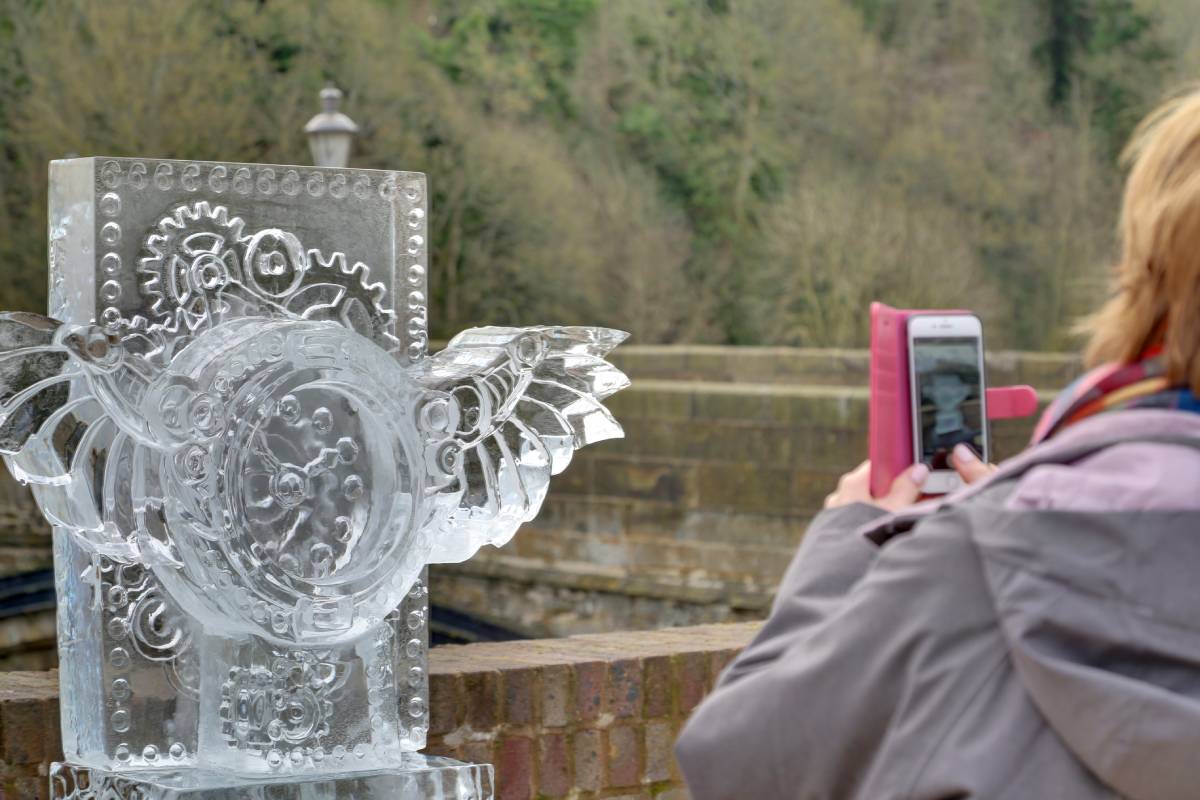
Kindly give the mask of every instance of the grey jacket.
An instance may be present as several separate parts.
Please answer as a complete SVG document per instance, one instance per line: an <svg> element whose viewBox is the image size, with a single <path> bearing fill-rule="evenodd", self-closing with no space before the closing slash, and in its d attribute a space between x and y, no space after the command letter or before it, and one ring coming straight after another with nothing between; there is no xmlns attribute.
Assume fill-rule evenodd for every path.
<svg viewBox="0 0 1200 800"><path fill-rule="evenodd" d="M856 505L825 512L814 521L780 587L771 617L689 721L676 744L677 756L694 798L915 798L1124 798L1164 800L1200 799L1200 415L1155 410L1114 412L1087 420L1002 466L994 478L935 504L891 518L872 506Z"/></svg>

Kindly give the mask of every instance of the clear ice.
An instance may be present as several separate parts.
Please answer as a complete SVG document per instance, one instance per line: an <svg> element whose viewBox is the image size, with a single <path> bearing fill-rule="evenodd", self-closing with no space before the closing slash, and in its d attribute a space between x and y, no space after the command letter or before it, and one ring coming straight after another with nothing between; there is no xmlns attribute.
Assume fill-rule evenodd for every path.
<svg viewBox="0 0 1200 800"><path fill-rule="evenodd" d="M420 756L428 727L426 564L466 560L483 545L502 545L541 507L551 476L565 469L577 447L623 434L601 400L629 383L604 357L626 336L619 331L584 327L474 328L457 335L439 354L427 356L425 176L415 173L97 157L51 164L50 315L0 314L0 450L14 476L29 484L54 533L64 750L68 761L51 770L55 797L489 797L491 768Z"/></svg>

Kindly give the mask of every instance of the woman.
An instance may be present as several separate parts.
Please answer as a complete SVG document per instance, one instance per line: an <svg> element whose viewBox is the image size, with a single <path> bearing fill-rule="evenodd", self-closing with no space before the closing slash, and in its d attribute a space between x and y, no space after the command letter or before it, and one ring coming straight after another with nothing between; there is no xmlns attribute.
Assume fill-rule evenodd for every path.
<svg viewBox="0 0 1200 800"><path fill-rule="evenodd" d="M1121 216L1122 254L1113 298L1084 325L1091 336L1085 359L1096 368L1058 397L1037 427L1032 448L994 471L960 446L953 463L970 485L942 501L913 507L928 470L914 465L882 500L869 497L866 464L845 476L808 532L782 583L769 620L689 721L678 742L677 756L695 800L726 798L1124 798L1164 800L1200 797L1200 413L1200 230L1200 92L1162 106L1140 126L1125 156L1131 165Z"/></svg>

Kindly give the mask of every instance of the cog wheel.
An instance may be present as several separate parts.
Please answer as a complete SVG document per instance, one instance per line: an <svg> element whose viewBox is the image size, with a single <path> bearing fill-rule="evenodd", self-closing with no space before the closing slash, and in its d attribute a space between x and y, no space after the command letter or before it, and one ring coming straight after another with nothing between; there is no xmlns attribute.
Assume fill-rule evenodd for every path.
<svg viewBox="0 0 1200 800"><path fill-rule="evenodd" d="M307 251L308 270L305 275L304 285L289 299L288 309L305 319L336 321L370 339L390 352L398 351L402 344L395 334L396 312L386 304L387 288L383 282L371 282L370 267L362 262L350 264L342 252L336 252L327 258L316 248Z"/></svg>
<svg viewBox="0 0 1200 800"><path fill-rule="evenodd" d="M142 293L149 301L150 323L175 332L195 330L213 317L218 308L213 302L221 295L220 309L239 299L253 309L260 301L275 308L281 307L303 319L335 321L368 338L392 353L402 346L395 332L397 314L387 303L388 288L383 282L373 281L369 266L360 261L351 263L341 251L327 257L317 248L304 250L292 234L271 228L249 234L241 217L231 216L227 208L200 201L179 206L159 221L145 243L146 256L139 263Z"/></svg>
<svg viewBox="0 0 1200 800"><path fill-rule="evenodd" d="M190 326L210 315L212 299L231 281L240 278L238 246L245 241L243 219L232 217L224 206L212 206L206 200L179 206L159 221L145 243L145 250L150 254L140 260L137 270L144 277L140 285L143 296L150 301L149 311L153 322L170 325L178 320L177 312L182 311Z"/></svg>

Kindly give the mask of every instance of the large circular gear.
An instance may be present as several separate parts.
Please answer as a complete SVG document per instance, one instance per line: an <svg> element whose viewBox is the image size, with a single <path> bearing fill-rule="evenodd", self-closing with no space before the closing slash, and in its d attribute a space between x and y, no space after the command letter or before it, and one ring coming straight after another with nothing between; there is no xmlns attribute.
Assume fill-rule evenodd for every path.
<svg viewBox="0 0 1200 800"><path fill-rule="evenodd" d="M213 299L232 280L238 279L240 271L238 247L245 240L243 220L231 215L224 206L212 206L206 200L179 206L159 221L145 242L146 256L139 261L138 271L142 276L141 291L150 302L151 322L170 324L180 311L194 319L201 319L210 313Z"/></svg>
<svg viewBox="0 0 1200 800"><path fill-rule="evenodd" d="M307 270L303 287L289 299L288 308L304 319L334 321L359 333L389 352L398 351L402 343L395 334L396 314L393 308L386 303L388 292L385 283L372 280L370 268L362 262L350 263L343 253L337 252L327 258L316 249L307 252Z"/></svg>

